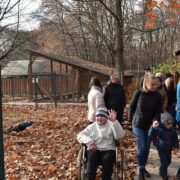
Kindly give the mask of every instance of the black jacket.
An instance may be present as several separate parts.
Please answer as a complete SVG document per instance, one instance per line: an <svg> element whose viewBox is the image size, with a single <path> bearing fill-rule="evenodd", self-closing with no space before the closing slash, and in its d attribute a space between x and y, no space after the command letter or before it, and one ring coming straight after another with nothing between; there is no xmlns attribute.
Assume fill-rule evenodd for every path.
<svg viewBox="0 0 180 180"><path fill-rule="evenodd" d="M122 85L118 84L111 83L107 85L104 89L103 95L105 103L105 105L108 109L112 109L116 111L123 111L124 106L125 108L126 103L126 99L124 90Z"/></svg>
<svg viewBox="0 0 180 180"><path fill-rule="evenodd" d="M129 110L129 115L128 117L129 121L133 123L133 125L134 125L141 128L149 128L151 125L153 120L155 119L159 121L160 121L160 114L162 111L162 98L159 92L145 92L141 90L137 90L134 95L130 103Z"/></svg>
<svg viewBox="0 0 180 180"><path fill-rule="evenodd" d="M167 108L174 104L176 104L177 100L176 99L176 91L173 84L171 84L171 85L168 89L164 83L163 87L165 88L167 94L168 100Z"/></svg>

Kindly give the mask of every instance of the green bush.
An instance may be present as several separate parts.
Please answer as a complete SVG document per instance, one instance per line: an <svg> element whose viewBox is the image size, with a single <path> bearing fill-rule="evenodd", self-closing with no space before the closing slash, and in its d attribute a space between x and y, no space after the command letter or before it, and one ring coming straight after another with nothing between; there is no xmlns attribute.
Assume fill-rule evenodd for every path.
<svg viewBox="0 0 180 180"><path fill-rule="evenodd" d="M154 74L158 72L160 72L164 74L170 72L172 73L177 71L180 72L180 62L176 63L168 62L164 63L162 63L157 66L158 67L153 68L153 72Z"/></svg>

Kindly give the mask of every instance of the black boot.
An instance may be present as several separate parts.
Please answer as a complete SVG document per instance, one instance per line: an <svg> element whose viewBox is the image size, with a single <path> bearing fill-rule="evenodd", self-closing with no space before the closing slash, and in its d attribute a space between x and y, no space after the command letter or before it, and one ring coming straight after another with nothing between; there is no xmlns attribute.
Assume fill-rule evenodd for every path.
<svg viewBox="0 0 180 180"><path fill-rule="evenodd" d="M138 180L145 180L144 173L144 169L139 169L139 176Z"/></svg>
<svg viewBox="0 0 180 180"><path fill-rule="evenodd" d="M145 177L150 178L151 176L149 172L145 169L144 168L144 173Z"/></svg>
<svg viewBox="0 0 180 180"><path fill-rule="evenodd" d="M162 176L162 180L168 180L169 179L167 175L166 176Z"/></svg>

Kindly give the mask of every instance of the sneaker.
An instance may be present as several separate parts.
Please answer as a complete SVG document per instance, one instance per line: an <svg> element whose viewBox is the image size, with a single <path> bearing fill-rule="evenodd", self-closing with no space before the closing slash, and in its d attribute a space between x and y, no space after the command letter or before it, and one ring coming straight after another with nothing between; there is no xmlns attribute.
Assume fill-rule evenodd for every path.
<svg viewBox="0 0 180 180"><path fill-rule="evenodd" d="M144 173L144 169L139 169L139 173L138 180L145 180Z"/></svg>
<svg viewBox="0 0 180 180"><path fill-rule="evenodd" d="M144 173L145 177L149 177L150 179L151 176L149 172L145 169L144 168Z"/></svg>

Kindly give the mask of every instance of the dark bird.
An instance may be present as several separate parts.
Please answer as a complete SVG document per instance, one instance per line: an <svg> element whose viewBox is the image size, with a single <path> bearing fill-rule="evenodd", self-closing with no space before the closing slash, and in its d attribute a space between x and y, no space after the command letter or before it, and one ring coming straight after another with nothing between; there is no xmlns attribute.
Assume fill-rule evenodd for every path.
<svg viewBox="0 0 180 180"><path fill-rule="evenodd" d="M19 132L24 130L28 127L32 125L34 123L31 121L23 121L25 122L20 122L14 125L13 125L4 132L5 133L9 133L13 131Z"/></svg>

